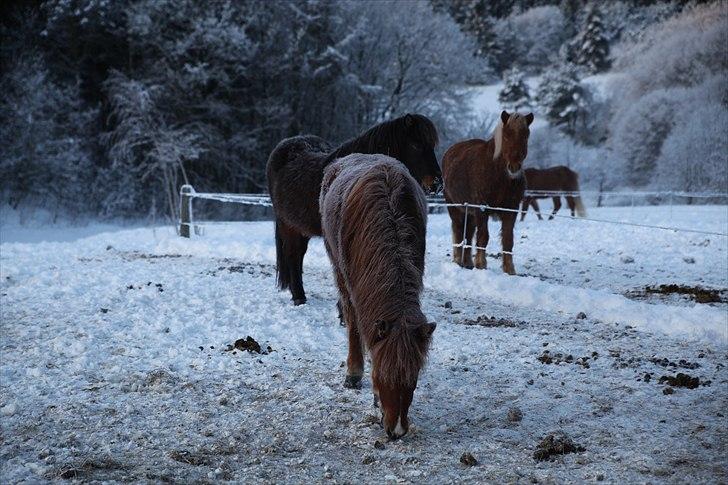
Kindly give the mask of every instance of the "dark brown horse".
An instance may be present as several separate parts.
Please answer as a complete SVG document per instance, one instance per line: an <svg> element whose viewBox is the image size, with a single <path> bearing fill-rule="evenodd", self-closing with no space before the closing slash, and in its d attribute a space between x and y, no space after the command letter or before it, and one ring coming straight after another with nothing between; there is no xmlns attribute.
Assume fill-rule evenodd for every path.
<svg viewBox="0 0 728 485"><path fill-rule="evenodd" d="M516 274L512 257L513 241L513 231L519 205L523 197L525 186L522 164L527 155L529 127L534 118L533 114L523 115L502 111L500 122L490 140L474 139L457 143L448 149L443 158L443 167L445 187L445 200L449 203L469 203L509 209L509 211L487 210L457 206L447 208L451 219L453 244L465 244L453 249L453 260L462 267L473 268L471 242L477 227L475 268L486 269L486 257L485 248L489 240L488 223L489 216L500 217L503 260L503 271L511 275Z"/></svg>
<svg viewBox="0 0 728 485"><path fill-rule="evenodd" d="M522 200L521 215L521 221L525 218L529 205L533 207L539 220L542 220L539 207L536 199L552 197L553 201L553 213L548 217L550 221L561 207L560 195L553 192L568 192L565 198L573 218L577 213L579 217L586 217L586 212L579 194L578 174L574 171L565 166L557 166L544 169L532 168L524 169L528 191L532 191Z"/></svg>
<svg viewBox="0 0 728 485"><path fill-rule="evenodd" d="M383 155L354 154L341 159L326 168L320 196L324 241L334 269L349 339L345 386L359 388L364 369L363 348L371 354L372 369L371 373L375 400L381 402L383 427L392 439L406 434L409 426L408 413L420 371L425 362L435 324L428 322L420 307L419 299L423 284L427 212L425 194L420 185L397 160Z"/></svg>
<svg viewBox="0 0 728 485"><path fill-rule="evenodd" d="M322 235L319 208L319 196L324 168L337 159L353 153L385 154L402 162L412 176L430 190L438 190L441 183L441 173L434 151L438 138L436 128L427 117L416 114L410 114L375 126L358 137L347 142L335 149L327 142L319 137L308 135L289 138L280 142L270 155L267 166L268 183L275 214L275 230L278 286L282 289L289 288L296 305L307 302L302 282L303 260L310 238Z"/></svg>

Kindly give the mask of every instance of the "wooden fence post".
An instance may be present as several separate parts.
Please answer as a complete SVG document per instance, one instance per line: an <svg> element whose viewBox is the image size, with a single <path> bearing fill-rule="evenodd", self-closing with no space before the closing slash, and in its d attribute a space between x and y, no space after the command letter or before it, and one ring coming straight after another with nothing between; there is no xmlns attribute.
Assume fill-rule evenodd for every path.
<svg viewBox="0 0 728 485"><path fill-rule="evenodd" d="M191 233L192 218L191 201L192 199L189 194L195 192L191 185L183 185L180 190L180 228L179 232L181 237L189 238Z"/></svg>

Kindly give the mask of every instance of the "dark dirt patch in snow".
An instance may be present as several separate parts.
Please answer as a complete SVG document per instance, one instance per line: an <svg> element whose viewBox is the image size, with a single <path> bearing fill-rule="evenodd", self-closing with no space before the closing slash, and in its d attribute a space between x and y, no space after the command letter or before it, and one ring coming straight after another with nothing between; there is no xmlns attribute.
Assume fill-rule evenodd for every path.
<svg viewBox="0 0 728 485"><path fill-rule="evenodd" d="M459 323L470 326L495 327L517 327L526 325L526 321L517 321L505 318L497 318L494 316L489 317L485 315L481 315L474 319L466 319Z"/></svg>
<svg viewBox="0 0 728 485"><path fill-rule="evenodd" d="M51 479L88 479L90 475L105 471L111 472L125 469L122 464L110 458L92 458L70 464L65 464L53 469L46 474L46 478ZM97 475L95 478L100 479Z"/></svg>
<svg viewBox="0 0 728 485"><path fill-rule="evenodd" d="M663 376L658 380L659 384L663 384L665 383L673 387L683 387L689 389L694 389L698 388L701 384L704 386L709 386L712 381L704 381L701 383L699 377L693 377L687 374L679 373L674 376Z"/></svg>
<svg viewBox="0 0 728 485"><path fill-rule="evenodd" d="M675 296L703 304L719 304L728 303L728 289L723 289L709 288L698 286L692 286L676 284L663 284L654 286L645 286L644 288L632 290L625 293L628 298L639 300L649 299L654 297L664 300Z"/></svg>
<svg viewBox="0 0 728 485"><path fill-rule="evenodd" d="M572 439L562 432L547 435L538 445L537 448L534 452L533 457L538 461L553 460L555 456L571 453L582 452L587 451L584 447L574 443Z"/></svg>
<svg viewBox="0 0 728 485"><path fill-rule="evenodd" d="M233 344L229 344L225 350L229 352L238 349L236 350L246 351L250 353L255 353L265 355L273 351L272 347L268 345L264 350L259 343L254 339L250 335L245 338L241 338L236 340Z"/></svg>
<svg viewBox="0 0 728 485"><path fill-rule="evenodd" d="M256 277L254 276L272 277L275 270L273 265L270 265L261 263L257 263L235 262L236 263L223 266L219 266L216 270L209 271L205 274L209 276L218 276L219 273L227 271L229 273L247 274ZM232 263L228 260L223 260L224 263Z"/></svg>
<svg viewBox="0 0 728 485"><path fill-rule="evenodd" d="M589 360L593 358L598 358L593 353L592 357L587 356L575 358L570 354L565 355L559 352L553 353L547 350L546 350L536 359L544 364L553 364L557 365L563 363L580 365L586 369L590 368Z"/></svg>

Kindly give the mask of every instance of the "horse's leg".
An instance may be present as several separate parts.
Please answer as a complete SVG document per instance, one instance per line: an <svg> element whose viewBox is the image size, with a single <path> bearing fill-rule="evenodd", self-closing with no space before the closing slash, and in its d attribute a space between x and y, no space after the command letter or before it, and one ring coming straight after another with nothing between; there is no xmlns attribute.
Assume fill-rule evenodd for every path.
<svg viewBox="0 0 728 485"><path fill-rule="evenodd" d="M574 197L570 196L566 196L565 198L571 214L571 217L575 217L575 209L576 205L574 199Z"/></svg>
<svg viewBox="0 0 728 485"><path fill-rule="evenodd" d="M361 340L356 319L355 312L347 291L343 284L343 279L337 270L337 280L341 282L339 284L341 296L340 300L342 312L347 326L348 334L348 344L347 371L346 376L343 387L357 389L361 388L361 384L364 368L364 360Z"/></svg>
<svg viewBox="0 0 728 485"><path fill-rule="evenodd" d="M452 252L453 260L456 264L461 265L462 257L462 248L454 245L461 244L463 237L463 212L456 207L448 207L448 212L451 219L452 243L453 243Z"/></svg>
<svg viewBox="0 0 728 485"><path fill-rule="evenodd" d="M538 220L542 220L542 216L541 215L539 206L537 200L534 198L532 198L530 203L536 213Z"/></svg>
<svg viewBox="0 0 728 485"><path fill-rule="evenodd" d="M307 249L308 243L310 238L299 234L295 242L295 265L291 265L291 291L294 303L294 305L306 304L306 296L304 291L302 279L303 269L303 260Z"/></svg>
<svg viewBox="0 0 728 485"><path fill-rule="evenodd" d="M477 219L473 213L479 210L470 208L465 224L466 222L465 233L465 242L467 246L472 246L472 242L476 227ZM463 254L462 265L464 268L471 269L473 268L472 251L472 247L466 247Z"/></svg>
<svg viewBox="0 0 728 485"><path fill-rule="evenodd" d="M521 210L521 219L519 220L523 221L528 210L529 205L531 199L528 197L524 197L522 201Z"/></svg>
<svg viewBox="0 0 728 485"><path fill-rule="evenodd" d="M302 281L302 274L303 258L307 249L309 238L303 235L296 229L286 224L280 220L276 220L276 231L275 231L278 284L281 289L290 289L295 306L306 303L306 298Z"/></svg>
<svg viewBox="0 0 728 485"><path fill-rule="evenodd" d="M516 219L516 213L503 213L501 216L501 230L502 248L503 252L502 256L503 260L503 271L511 275L515 275L516 274L513 262L513 257L512 253L513 249L513 241L514 239L513 232Z"/></svg>
<svg viewBox="0 0 728 485"><path fill-rule="evenodd" d="M477 216L477 226L476 245L479 248L476 250L475 267L479 269L483 269L487 268L486 253L485 249L489 241L488 220L488 212L483 212Z"/></svg>
<svg viewBox="0 0 728 485"><path fill-rule="evenodd" d="M561 207L561 203L560 196L555 196L557 197L553 197L553 204L554 206L552 214L549 216L549 220L552 220Z"/></svg>

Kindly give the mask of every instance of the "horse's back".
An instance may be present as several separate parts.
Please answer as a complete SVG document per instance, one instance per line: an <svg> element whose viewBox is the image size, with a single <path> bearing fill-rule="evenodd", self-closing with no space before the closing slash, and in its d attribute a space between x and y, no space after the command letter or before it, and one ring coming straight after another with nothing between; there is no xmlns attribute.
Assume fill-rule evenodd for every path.
<svg viewBox="0 0 728 485"><path fill-rule="evenodd" d="M577 189L578 185L578 177L577 173L566 166L554 166L543 169L535 168L529 168L524 171L526 178L528 190L555 191L568 191Z"/></svg>
<svg viewBox="0 0 728 485"><path fill-rule="evenodd" d="M338 160L326 168L320 198L323 231L336 265L340 266L343 272L352 277L353 291L372 284L372 276L365 274L372 270L386 281L386 273L400 264L402 257L409 257L409 264L422 271L424 267L424 253L427 212L427 204L424 191L400 162L384 155L353 154Z"/></svg>
<svg viewBox="0 0 728 485"><path fill-rule="evenodd" d="M449 201L458 202L466 201L475 202L476 193L487 173L487 166L492 159L493 151L493 143L480 139L471 139L455 143L444 153L442 160L442 168L445 187L445 196Z"/></svg>

